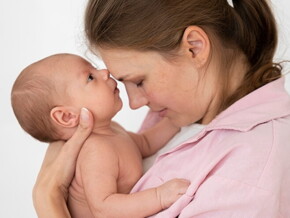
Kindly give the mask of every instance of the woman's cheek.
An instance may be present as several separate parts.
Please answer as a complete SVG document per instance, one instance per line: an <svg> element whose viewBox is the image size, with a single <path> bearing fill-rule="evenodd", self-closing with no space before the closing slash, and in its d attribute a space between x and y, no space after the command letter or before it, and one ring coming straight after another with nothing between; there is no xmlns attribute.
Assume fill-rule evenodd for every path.
<svg viewBox="0 0 290 218"><path fill-rule="evenodd" d="M157 90L154 90L146 89L145 88L144 93L148 101L152 103L161 103L159 102L161 97L162 97L162 93Z"/></svg>
<svg viewBox="0 0 290 218"><path fill-rule="evenodd" d="M145 85L144 84L141 88L140 86L140 91L142 94L148 98L151 98L154 93L154 90L151 90L153 89Z"/></svg>

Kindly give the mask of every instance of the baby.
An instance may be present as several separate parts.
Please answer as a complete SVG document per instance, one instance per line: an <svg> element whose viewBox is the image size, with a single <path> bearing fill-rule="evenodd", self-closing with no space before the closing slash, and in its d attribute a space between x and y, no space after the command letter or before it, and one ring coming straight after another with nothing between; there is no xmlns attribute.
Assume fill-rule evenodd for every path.
<svg viewBox="0 0 290 218"><path fill-rule="evenodd" d="M130 194L130 190L142 175L142 158L152 155L168 142L179 130L171 124L169 120L165 118L153 127L139 134L128 132L118 124L112 121L113 116L123 107L116 81L110 77L107 70L97 70L89 62L78 56L70 54L56 54L34 63L23 70L15 82L12 90L11 99L14 112L22 128L32 136L40 141L49 142L60 140L68 140L74 133L78 125L81 108L87 108L92 112L94 119L94 129L84 144L77 161L75 176L69 189L68 206L72 217L86 218L95 217L147 217L167 208L177 200L186 190L189 185L189 181L182 179L176 179L170 180L159 186L140 192Z"/></svg>

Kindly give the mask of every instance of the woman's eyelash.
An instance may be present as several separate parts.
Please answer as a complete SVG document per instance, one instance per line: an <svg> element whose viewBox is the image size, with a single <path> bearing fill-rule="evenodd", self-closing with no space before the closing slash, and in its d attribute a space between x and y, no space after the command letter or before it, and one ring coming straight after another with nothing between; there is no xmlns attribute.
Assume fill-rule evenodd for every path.
<svg viewBox="0 0 290 218"><path fill-rule="evenodd" d="M141 82L136 83L137 87L141 87L143 84L143 80L139 81Z"/></svg>
<svg viewBox="0 0 290 218"><path fill-rule="evenodd" d="M94 80L94 78L92 74L89 74L88 79L88 81L90 81Z"/></svg>

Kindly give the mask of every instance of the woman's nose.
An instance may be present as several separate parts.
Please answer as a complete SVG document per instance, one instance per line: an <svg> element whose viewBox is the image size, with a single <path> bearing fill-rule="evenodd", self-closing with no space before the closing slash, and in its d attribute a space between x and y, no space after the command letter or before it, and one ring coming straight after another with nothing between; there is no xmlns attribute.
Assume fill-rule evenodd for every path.
<svg viewBox="0 0 290 218"><path fill-rule="evenodd" d="M107 80L108 80L110 74L109 74L108 70L104 70L106 69L102 70L99 70L98 73L101 78L106 81Z"/></svg>
<svg viewBox="0 0 290 218"><path fill-rule="evenodd" d="M126 84L125 85L126 91L128 96L130 108L133 109L137 109L143 106L148 104L148 100L144 94L137 88L135 84L128 83Z"/></svg>

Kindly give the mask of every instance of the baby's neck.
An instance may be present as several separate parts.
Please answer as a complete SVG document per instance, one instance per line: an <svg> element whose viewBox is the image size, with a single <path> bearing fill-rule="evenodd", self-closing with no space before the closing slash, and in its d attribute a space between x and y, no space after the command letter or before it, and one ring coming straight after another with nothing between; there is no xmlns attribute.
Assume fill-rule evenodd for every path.
<svg viewBox="0 0 290 218"><path fill-rule="evenodd" d="M117 135L116 134L116 132L114 128L113 127L111 119L110 121L101 123L95 123L93 128L92 133L100 135L109 136Z"/></svg>

